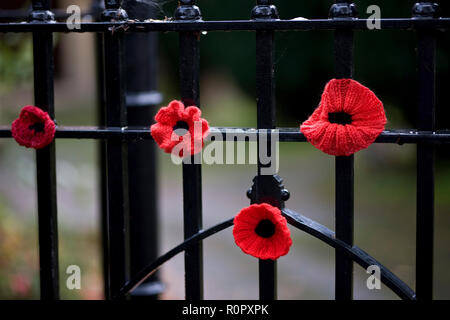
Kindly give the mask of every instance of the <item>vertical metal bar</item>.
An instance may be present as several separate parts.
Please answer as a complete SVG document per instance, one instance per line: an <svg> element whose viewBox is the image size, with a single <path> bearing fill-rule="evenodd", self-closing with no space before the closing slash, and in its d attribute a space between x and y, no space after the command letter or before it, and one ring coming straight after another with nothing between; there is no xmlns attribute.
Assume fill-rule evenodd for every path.
<svg viewBox="0 0 450 320"><path fill-rule="evenodd" d="M39 239L40 273L40 287L41 299L46 300L52 300L59 299L59 274L58 251L57 206L57 197L55 149L55 142L52 143L46 147L36 151L38 213ZM54 71L53 50L53 33L45 32L40 33L34 32L33 37L34 86L34 91L35 105L48 113L53 120L55 115L54 108L54 98L53 75ZM42 23L54 20L54 15L49 11L50 7L50 0L32 1L32 10L29 21Z"/></svg>
<svg viewBox="0 0 450 320"><path fill-rule="evenodd" d="M336 185L335 202L336 239L337 238L352 246L353 246L353 228L354 222L353 215L354 203L353 205L354 189L354 157L353 155L346 157L336 157L335 164L336 178L335 187ZM336 300L351 300L353 295L353 261L347 257L341 252L337 250L335 256L336 269L335 270L335 296Z"/></svg>
<svg viewBox="0 0 450 320"><path fill-rule="evenodd" d="M157 170L155 142L150 140L129 142L129 154L128 159L130 210L130 270L132 276L140 271L151 261L157 260L158 254L157 180L156 175ZM157 85L156 81L157 75L157 33L131 33L125 35L125 53L127 80L127 93L126 97L128 124L132 126L148 126L152 123L155 112L155 106L162 102L162 95L156 91ZM163 290L163 286L159 279L159 273L155 273L131 293L133 298L156 299ZM128 1L124 7L131 19L143 20L156 17L154 7L142 2Z"/></svg>
<svg viewBox="0 0 450 320"><path fill-rule="evenodd" d="M276 123L275 89L274 68L274 32L264 30L256 32L256 86L257 108L257 129L275 129ZM259 295L261 300L273 300L277 298L277 275L276 277L277 262L273 260L263 260L259 259ZM252 19L277 19L278 15L276 7L272 5L272 1L264 1L258 0L256 5L252 11ZM261 167L263 166L260 162L258 156L258 177L256 184L265 183L266 179L261 179ZM268 140L267 145L268 155L275 151L270 150L271 144ZM257 190L264 190L264 186L257 186ZM258 151L260 147L258 138Z"/></svg>
<svg viewBox="0 0 450 320"><path fill-rule="evenodd" d="M417 145L417 208L416 231L416 289L417 299L424 300L431 300L433 296L433 256L434 248L433 244L434 232L434 145L429 143L419 142ZM418 130L423 131L434 131L435 127L435 70L436 48L436 39L434 31L418 30L418 76L419 80L418 109ZM413 17L418 18L432 18L438 7L431 3L416 3L413 9Z"/></svg>
<svg viewBox="0 0 450 320"><path fill-rule="evenodd" d="M354 221L354 155L350 156L337 156L335 160L335 217L336 237L353 247ZM353 30L335 30L334 42L335 64L335 74L336 78L352 78L353 72ZM353 261L336 249L335 258L335 296L336 300L351 300L353 297ZM354 5L350 2L337 1L330 9L330 17L334 19L348 19L353 17L355 12Z"/></svg>
<svg viewBox="0 0 450 320"><path fill-rule="evenodd" d="M108 285L106 297L111 300L129 278L129 214L128 183L128 146L126 140L108 139L106 143L107 185L107 227L108 259L107 263L108 271ZM119 31L104 33L104 69L106 109L106 122L107 126L123 127L127 126L127 119L125 101L125 80L123 76L123 33ZM114 19L118 20L126 18L126 13L120 7L120 1L106 0L102 18L106 21Z"/></svg>
<svg viewBox="0 0 450 320"><path fill-rule="evenodd" d="M106 176L106 141L102 139L98 141L98 160L99 176L98 187L100 191L100 207L99 205L100 215L101 236L102 242L101 250L102 258L103 280L103 285L104 295L107 295L108 288L109 270L108 265L109 257L108 259L107 214L107 192L106 187L107 183ZM99 126L106 126L106 121L105 117L106 111L106 106L104 80L104 69L103 34L97 32L94 37L96 54L96 70L97 92L97 122ZM103 0L94 0L92 6L92 10L96 21L101 21L101 14L104 9L103 4Z"/></svg>
<svg viewBox="0 0 450 320"><path fill-rule="evenodd" d="M193 105L200 106L199 83L199 61L200 57L199 40L199 34L194 32L180 32L179 37L179 53L180 57L179 66L181 97L182 101L186 106ZM194 160L195 156L191 156L191 164L183 163L183 199L184 221L184 237L185 239L199 232L202 228L202 189L201 164L196 164ZM203 247L201 241L196 245L191 247L185 251L185 274L186 300L199 300L203 299ZM193 0L182 0L175 13L176 20L196 20L201 19L200 11Z"/></svg>
<svg viewBox="0 0 450 320"><path fill-rule="evenodd" d="M275 92L274 69L274 35L273 31L256 31L256 78L257 112L257 127L260 129L270 129L275 128L276 123Z"/></svg>

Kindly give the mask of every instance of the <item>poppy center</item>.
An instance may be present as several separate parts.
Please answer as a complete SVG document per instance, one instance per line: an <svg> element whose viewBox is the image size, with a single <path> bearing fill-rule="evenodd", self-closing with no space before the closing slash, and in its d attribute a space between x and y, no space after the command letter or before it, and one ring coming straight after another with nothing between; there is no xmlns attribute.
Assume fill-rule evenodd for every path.
<svg viewBox="0 0 450 320"><path fill-rule="evenodd" d="M332 112L328 113L328 118L330 123L335 123L344 125L346 124L350 124L352 123L352 119L351 115L345 112Z"/></svg>
<svg viewBox="0 0 450 320"><path fill-rule="evenodd" d="M41 122L37 122L29 126L29 130L33 130L36 132L34 133L40 132L44 132L45 124Z"/></svg>
<svg viewBox="0 0 450 320"><path fill-rule="evenodd" d="M189 124L188 126L187 122L180 120L181 121L177 121L177 122L173 127L173 131L175 131L179 129L184 129L182 130L188 131L189 129Z"/></svg>
<svg viewBox="0 0 450 320"><path fill-rule="evenodd" d="M255 229L255 233L260 236L264 238L268 238L274 235L275 231L275 226L272 221L268 219L264 219L259 222Z"/></svg>

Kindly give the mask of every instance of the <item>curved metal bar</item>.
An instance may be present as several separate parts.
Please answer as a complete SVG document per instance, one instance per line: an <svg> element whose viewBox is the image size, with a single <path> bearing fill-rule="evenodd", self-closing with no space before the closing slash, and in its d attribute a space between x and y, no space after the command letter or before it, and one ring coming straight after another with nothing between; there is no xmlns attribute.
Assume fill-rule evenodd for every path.
<svg viewBox="0 0 450 320"><path fill-rule="evenodd" d="M233 225L234 218L231 218L210 228L201 231L192 236L154 261L144 268L139 272L129 281L122 287L118 293L113 299L117 299L124 296L128 294L132 291L137 287L155 272L166 262L179 253L183 251L190 246L208 237Z"/></svg>
<svg viewBox="0 0 450 320"><path fill-rule="evenodd" d="M375 259L361 249L356 246L350 246L340 240L335 238L335 233L326 227L296 212L289 209L283 209L282 211L283 215L291 225L323 241L336 249L341 250L350 258L365 269L371 265L375 265L379 266L381 273L381 281L401 298L403 299L416 300L416 293L411 288Z"/></svg>
<svg viewBox="0 0 450 320"><path fill-rule="evenodd" d="M416 300L416 295L414 291L394 274L379 262L357 246L350 247L345 243L335 238L335 233L326 227L290 209L283 209L282 214L287 220L289 224L321 240L336 249L341 250L362 267L366 269L369 265L376 265L380 267L381 275L381 281L401 298L411 300ZM114 298L115 299L122 297L128 294L132 291L161 267L166 262L193 244L227 228L233 225L234 218L231 218L210 228L203 230L189 238L151 263L137 274L121 288L119 292Z"/></svg>

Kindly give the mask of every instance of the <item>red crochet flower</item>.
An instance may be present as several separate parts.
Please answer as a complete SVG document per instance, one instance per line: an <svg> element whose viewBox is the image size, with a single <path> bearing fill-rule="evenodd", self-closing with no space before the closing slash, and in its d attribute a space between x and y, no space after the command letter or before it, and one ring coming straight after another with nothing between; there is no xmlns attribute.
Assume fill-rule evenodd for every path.
<svg viewBox="0 0 450 320"><path fill-rule="evenodd" d="M351 79L332 79L325 87L319 107L313 113L301 126L300 129L310 143L327 154L338 156L348 156L362 149L366 148L373 143L379 134L383 131L387 120L385 114L382 103L370 89Z"/></svg>
<svg viewBox="0 0 450 320"><path fill-rule="evenodd" d="M26 106L22 108L18 119L13 121L11 128L12 136L19 144L28 148L40 149L50 144L53 140L56 129L54 121L50 117L48 113L35 106Z"/></svg>
<svg viewBox="0 0 450 320"><path fill-rule="evenodd" d="M262 204L254 204L241 210L239 214L234 219L234 223L233 234L236 244L241 248L244 253L251 255L257 258L266 260L269 259L274 260L282 256L287 254L292 243L289 230L286 219L282 216L279 209L263 202Z"/></svg>
<svg viewBox="0 0 450 320"><path fill-rule="evenodd" d="M174 100L166 107L162 107L155 116L156 123L151 126L151 134L161 149L170 154L174 147L181 143L178 156L184 157L183 150L187 150L191 156L201 151L204 145L204 140L208 135L209 131L208 122L204 119L200 117L201 113L200 109L195 106L190 106L186 108L182 102Z"/></svg>

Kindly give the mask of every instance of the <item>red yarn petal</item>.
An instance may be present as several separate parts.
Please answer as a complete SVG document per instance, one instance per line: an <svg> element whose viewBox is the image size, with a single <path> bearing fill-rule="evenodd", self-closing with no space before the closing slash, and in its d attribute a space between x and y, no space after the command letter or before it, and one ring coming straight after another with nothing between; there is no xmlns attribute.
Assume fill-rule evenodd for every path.
<svg viewBox="0 0 450 320"><path fill-rule="evenodd" d="M182 118L187 120L188 119L192 121L199 121L200 119L201 114L201 110L195 106L188 106L182 113Z"/></svg>
<svg viewBox="0 0 450 320"><path fill-rule="evenodd" d="M201 118L202 126L203 139L207 138L207 137L209 134L209 125L207 121L208 120L202 119Z"/></svg>
<svg viewBox="0 0 450 320"><path fill-rule="evenodd" d="M236 243L244 253L251 255L257 258L267 260L267 259L274 260L282 256L287 254L292 243L290 236L290 231L287 225L287 221L281 214L279 209L263 202L262 204L254 204L241 210L239 214L235 217L234 222L233 235ZM259 222L268 218L274 224L275 232L271 237L266 238L262 237L255 232L256 227L258 226Z"/></svg>
<svg viewBox="0 0 450 320"><path fill-rule="evenodd" d="M151 126L151 133L153 138L160 148L164 150L165 152L170 153L174 147L174 146L178 144L179 140L172 140L173 128L170 126L159 123L156 123Z"/></svg>
<svg viewBox="0 0 450 320"><path fill-rule="evenodd" d="M171 153L175 151L174 148L177 147L177 156L182 157L193 155L200 152L204 145L204 139L209 135L209 127L207 121L201 118L201 110L195 106L190 106L185 108L182 102L174 100L166 107L162 107L155 116L156 123L151 126L151 134L158 146L167 153ZM174 126L180 121L185 122L189 128L183 136L178 136L174 131Z"/></svg>
<svg viewBox="0 0 450 320"><path fill-rule="evenodd" d="M155 121L159 123L167 125L171 127L175 125L177 121L181 120L183 111L184 110L184 106L182 102L176 100L172 100L167 107L162 107L155 116Z"/></svg>
<svg viewBox="0 0 450 320"><path fill-rule="evenodd" d="M11 126L12 137L17 141L18 144L28 148L41 149L48 145L53 141L56 129L55 123L46 112L35 106L26 106L22 108L18 119L14 120Z"/></svg>
<svg viewBox="0 0 450 320"><path fill-rule="evenodd" d="M313 113L301 126L300 129L310 143L327 154L338 156L348 156L362 149L366 148L373 143L379 134L383 131L387 120L385 114L382 103L370 89L351 79L332 79L325 87L319 107ZM351 116L351 124L330 123L328 118L330 113L336 112L344 112Z"/></svg>

